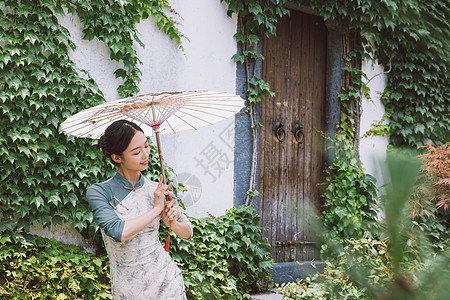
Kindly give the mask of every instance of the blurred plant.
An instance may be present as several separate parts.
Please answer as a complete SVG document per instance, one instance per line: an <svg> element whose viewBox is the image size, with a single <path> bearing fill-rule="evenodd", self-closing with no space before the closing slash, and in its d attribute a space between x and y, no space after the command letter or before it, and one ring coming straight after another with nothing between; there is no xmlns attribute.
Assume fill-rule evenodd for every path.
<svg viewBox="0 0 450 300"><path fill-rule="evenodd" d="M375 239L367 232L362 239L345 239L346 247L332 240L327 242L329 252L334 254L333 259L327 263L324 273L319 276L321 283L305 282L297 283L302 286L294 293L295 287L290 286L285 295L287 299L313 299L313 294L322 299L423 299L429 300L447 299L450 294L450 268L450 250L448 241L442 243L442 250L438 253L432 252L432 245L423 230L425 223L421 224L411 218L411 206L408 200L418 174L420 166L419 159L415 156L407 156L396 153L389 153L387 161L387 170L386 174L390 179L390 183L386 190L386 196L382 198L382 207L386 217L383 221L384 239Z"/></svg>
<svg viewBox="0 0 450 300"><path fill-rule="evenodd" d="M434 213L428 209L433 206L437 209L442 209L447 212L450 202L450 141L440 147L431 142L422 147L426 149L426 153L420 156L423 158L423 163L420 176L421 183L415 187L411 197L412 202L414 206L412 212L413 216L416 217L423 213L429 216L434 216Z"/></svg>
<svg viewBox="0 0 450 300"><path fill-rule="evenodd" d="M7 299L112 299L109 283L109 268L107 256L96 257L81 251L78 247L39 237L27 235L20 230L0 234L0 299Z"/></svg>

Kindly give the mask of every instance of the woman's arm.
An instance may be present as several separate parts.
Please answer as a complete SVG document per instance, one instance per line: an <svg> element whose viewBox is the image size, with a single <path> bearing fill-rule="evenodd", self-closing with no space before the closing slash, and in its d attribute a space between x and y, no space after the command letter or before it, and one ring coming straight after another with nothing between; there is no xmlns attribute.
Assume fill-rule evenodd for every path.
<svg viewBox="0 0 450 300"><path fill-rule="evenodd" d="M192 236L192 229L190 223L186 222L180 222L176 220L172 221L172 231L179 237L185 240L190 240Z"/></svg>
<svg viewBox="0 0 450 300"><path fill-rule="evenodd" d="M126 220L123 229L121 238L121 242L125 241L136 234L143 229L148 225L156 218L160 215L163 208L163 206L154 206L153 208L142 215L138 217L132 219Z"/></svg>
<svg viewBox="0 0 450 300"><path fill-rule="evenodd" d="M162 214L162 218L166 226L170 226L176 235L185 240L190 240L192 237L192 227L189 221L186 216L181 213L178 205L175 205L174 201L169 201L171 202L166 202L165 208Z"/></svg>
<svg viewBox="0 0 450 300"><path fill-rule="evenodd" d="M154 193L154 207L142 215L138 217L132 219L126 220L123 229L121 238L121 242L125 241L136 234L143 229L148 225L156 218L160 215L164 208L164 203L166 194L171 198L175 197L171 192L171 185L165 185L160 181Z"/></svg>

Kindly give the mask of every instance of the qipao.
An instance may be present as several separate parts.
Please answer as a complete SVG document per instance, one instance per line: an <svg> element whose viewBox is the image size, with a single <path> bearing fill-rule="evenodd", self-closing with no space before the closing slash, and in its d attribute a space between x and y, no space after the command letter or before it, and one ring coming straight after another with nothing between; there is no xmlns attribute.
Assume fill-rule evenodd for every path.
<svg viewBox="0 0 450 300"><path fill-rule="evenodd" d="M130 299L186 299L183 277L175 262L163 248L158 236L159 225L161 217L157 217L152 223L135 235L124 242L120 242L125 221L140 216L154 207L154 192L158 184L141 176L140 180L134 186L117 172L110 180L92 185L88 190L86 196L93 212L95 222L99 225L110 262L111 287L114 299L121 300ZM178 217L178 222L188 222L191 227L191 237L192 235L192 227L188 219L184 214L180 213Z"/></svg>

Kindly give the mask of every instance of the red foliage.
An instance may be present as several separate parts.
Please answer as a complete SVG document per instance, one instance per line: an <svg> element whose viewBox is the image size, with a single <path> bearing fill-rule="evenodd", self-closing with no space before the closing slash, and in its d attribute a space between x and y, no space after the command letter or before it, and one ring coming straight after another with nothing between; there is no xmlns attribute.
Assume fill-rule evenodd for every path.
<svg viewBox="0 0 450 300"><path fill-rule="evenodd" d="M430 216L434 215L426 208L433 204L438 209L443 209L446 213L450 204L450 142L448 142L441 146L437 146L433 143L428 143L421 148L425 148L427 152L421 155L423 161L421 177L422 181L420 184L415 187L411 198L413 206L413 215L417 216L421 212L423 212Z"/></svg>

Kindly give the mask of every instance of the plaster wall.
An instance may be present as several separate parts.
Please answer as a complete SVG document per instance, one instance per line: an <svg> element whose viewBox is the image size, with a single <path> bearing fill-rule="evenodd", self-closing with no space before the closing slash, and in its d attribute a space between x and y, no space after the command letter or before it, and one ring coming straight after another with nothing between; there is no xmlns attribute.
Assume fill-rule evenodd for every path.
<svg viewBox="0 0 450 300"><path fill-rule="evenodd" d="M166 91L191 90L209 90L236 93L236 67L231 58L236 52L236 44L232 36L236 33L237 23L236 18L227 18L226 6L219 1L197 0L170 0L170 4L177 13L174 17L179 24L178 27L184 36L182 40L184 51L164 33L159 30L151 17L137 25L139 37L145 45L145 49L135 43L135 49L141 62L142 80L139 85L140 94ZM187 214L194 217L204 217L210 213L217 216L224 214L225 210L233 206L234 142L234 118L194 131L163 135L161 139L165 161L177 175L174 180L184 182L189 191L181 196L187 207ZM109 51L102 42L96 39L89 41L83 40L79 18L75 15L67 15L58 19L69 31L73 42L79 47L69 55L80 70L86 70L97 83L107 101L119 99L117 87L122 83L122 79L116 79L113 73L121 64L109 60ZM49 232L35 225L32 232L51 238L64 239L60 236L72 236L72 243L80 245L84 243L76 233L65 228L53 229Z"/></svg>
<svg viewBox="0 0 450 300"><path fill-rule="evenodd" d="M385 112L384 105L380 102L381 94L384 90L386 86L386 76L384 67L375 62L362 61L362 71L366 74L368 78L367 82L370 89L370 99L363 98L362 105L362 112L360 126L360 159L363 167L367 173L375 177L377 181L377 187L381 187L386 183L383 171L385 163L387 147L389 141L387 136L365 136L368 131L376 124L381 124L382 119Z"/></svg>
<svg viewBox="0 0 450 300"><path fill-rule="evenodd" d="M230 58L237 52L233 36L236 31L236 20L227 18L225 6L215 1L198 0L184 1L177 0L170 3L179 15L174 17L180 24L179 29L186 38L182 39L184 51L164 33L158 30L152 18L143 21L137 25L139 37L145 45L144 49L136 43L135 48L141 61L142 80L139 85L140 94L155 92L186 90L206 90L235 92L235 65ZM209 212L215 215L222 215L227 208L232 207L232 189L234 137L232 133L234 120L230 119L211 126L205 127L196 131L171 134L160 136L165 161L177 175L176 180L182 182L187 181L186 185L189 190L183 197L187 206L187 214L196 217L204 217ZM122 80L115 79L113 73L120 64L109 60L109 50L100 42L96 40L91 42L82 40L80 23L76 16L68 16L64 20L75 42L79 47L71 56L79 68L87 70L97 83L108 101L119 99L117 88Z"/></svg>

